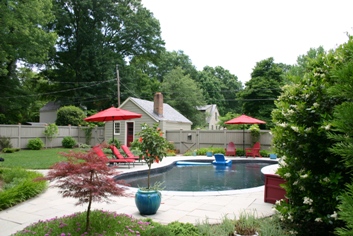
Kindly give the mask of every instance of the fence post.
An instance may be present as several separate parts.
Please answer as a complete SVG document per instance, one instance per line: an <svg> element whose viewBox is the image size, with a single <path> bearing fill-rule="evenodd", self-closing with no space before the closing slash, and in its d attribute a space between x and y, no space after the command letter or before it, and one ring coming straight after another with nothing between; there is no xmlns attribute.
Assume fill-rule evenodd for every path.
<svg viewBox="0 0 353 236"><path fill-rule="evenodd" d="M181 154L182 150L181 152L182 144L182 130L184 129L180 129L179 136L179 151Z"/></svg>
<svg viewBox="0 0 353 236"><path fill-rule="evenodd" d="M21 148L21 123L18 123L18 148Z"/></svg>
<svg viewBox="0 0 353 236"><path fill-rule="evenodd" d="M200 138L199 131L200 133L200 128L197 128L196 137L196 143L197 141L196 146L198 150L200 147Z"/></svg>
<svg viewBox="0 0 353 236"><path fill-rule="evenodd" d="M227 148L228 141L227 140L227 128L224 128L224 148Z"/></svg>

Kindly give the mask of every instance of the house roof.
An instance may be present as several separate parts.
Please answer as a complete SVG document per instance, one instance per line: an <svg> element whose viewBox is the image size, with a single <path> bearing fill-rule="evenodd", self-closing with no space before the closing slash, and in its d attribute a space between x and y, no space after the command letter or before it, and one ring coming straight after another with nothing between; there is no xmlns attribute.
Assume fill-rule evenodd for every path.
<svg viewBox="0 0 353 236"><path fill-rule="evenodd" d="M192 124L192 122L175 109L168 104L167 103L163 103L163 116L161 117L156 114L153 112L154 108L154 102L137 98L130 97L119 107L121 107L129 100L139 107L141 109L155 120L158 121L165 121L176 122L187 123Z"/></svg>
<svg viewBox="0 0 353 236"><path fill-rule="evenodd" d="M40 112L51 111L55 111L59 109L60 108L60 104L52 101L50 102L49 102L40 109Z"/></svg>
<svg viewBox="0 0 353 236"><path fill-rule="evenodd" d="M217 109L217 105L215 104L211 104L209 105L199 106L196 108L200 111L209 112L211 114L213 114L216 109ZM211 119L211 116L207 116L209 117L206 117L206 122L209 123Z"/></svg>

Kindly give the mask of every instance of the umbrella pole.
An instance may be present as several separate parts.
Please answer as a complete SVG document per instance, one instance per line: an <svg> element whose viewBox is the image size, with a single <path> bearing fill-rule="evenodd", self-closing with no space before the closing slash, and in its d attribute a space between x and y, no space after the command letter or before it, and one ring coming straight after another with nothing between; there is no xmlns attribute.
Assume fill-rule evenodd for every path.
<svg viewBox="0 0 353 236"><path fill-rule="evenodd" d="M243 126L243 145L244 157L245 155L245 137L244 124Z"/></svg>
<svg viewBox="0 0 353 236"><path fill-rule="evenodd" d="M112 136L113 146L114 144L114 119L112 122L113 125L112 130Z"/></svg>

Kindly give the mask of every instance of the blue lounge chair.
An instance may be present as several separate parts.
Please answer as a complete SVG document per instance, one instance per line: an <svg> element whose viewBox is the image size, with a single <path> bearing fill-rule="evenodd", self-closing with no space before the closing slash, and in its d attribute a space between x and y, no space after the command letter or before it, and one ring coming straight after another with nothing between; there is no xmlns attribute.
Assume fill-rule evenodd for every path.
<svg viewBox="0 0 353 236"><path fill-rule="evenodd" d="M217 165L230 165L232 164L232 160L226 160L223 154L214 154L215 159L212 163L212 164Z"/></svg>

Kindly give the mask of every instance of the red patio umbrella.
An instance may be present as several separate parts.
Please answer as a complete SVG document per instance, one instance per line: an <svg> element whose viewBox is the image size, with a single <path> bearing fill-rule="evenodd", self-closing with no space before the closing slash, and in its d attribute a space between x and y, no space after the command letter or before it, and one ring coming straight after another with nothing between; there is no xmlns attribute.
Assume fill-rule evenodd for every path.
<svg viewBox="0 0 353 236"><path fill-rule="evenodd" d="M243 115L240 116L232 119L224 123L227 124L264 124L267 122L248 116L243 114ZM243 128L243 149L245 152L245 140L244 125Z"/></svg>
<svg viewBox="0 0 353 236"><path fill-rule="evenodd" d="M84 119L85 121L90 122L102 122L120 120L128 120L132 119L139 118L143 115L126 110L118 108L112 107L105 110L99 112L91 116ZM114 140L114 121L113 123L113 142Z"/></svg>

